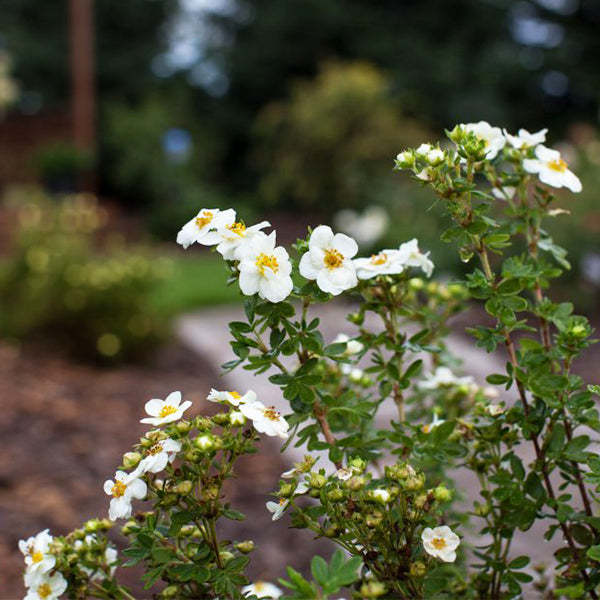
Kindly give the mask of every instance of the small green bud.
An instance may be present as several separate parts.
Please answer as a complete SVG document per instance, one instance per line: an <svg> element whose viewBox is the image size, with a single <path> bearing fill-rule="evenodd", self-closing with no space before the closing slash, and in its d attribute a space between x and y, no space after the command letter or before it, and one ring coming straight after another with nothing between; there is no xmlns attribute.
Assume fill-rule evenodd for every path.
<svg viewBox="0 0 600 600"><path fill-rule="evenodd" d="M406 481L406 488L410 491L418 491L424 487L424 483L422 478L417 476L410 476Z"/></svg>
<svg viewBox="0 0 600 600"><path fill-rule="evenodd" d="M180 531L180 535L183 537L190 537L194 534L196 527L192 525L186 525L182 527Z"/></svg>
<svg viewBox="0 0 600 600"><path fill-rule="evenodd" d="M580 325L575 325L571 328L570 332L573 336L578 337L585 337L587 333L587 332L586 328L582 325L578 324Z"/></svg>
<svg viewBox="0 0 600 600"><path fill-rule="evenodd" d="M366 466L366 461L363 459L359 457L354 457L349 461L348 466L350 468L356 472L361 473L359 472L363 472Z"/></svg>
<svg viewBox="0 0 600 600"><path fill-rule="evenodd" d="M385 586L381 583L376 581L372 581L365 583L361 586L360 591L361 596L365 598L376 598L381 596L385 594L386 590Z"/></svg>
<svg viewBox="0 0 600 600"><path fill-rule="evenodd" d="M145 437L146 439L150 440L154 443L167 439L167 435L164 431L160 430L152 430L147 433Z"/></svg>
<svg viewBox="0 0 600 600"><path fill-rule="evenodd" d="M240 542L235 545L235 548L240 552L244 554L247 554L253 551L255 546L253 541L249 540L241 542Z"/></svg>
<svg viewBox="0 0 600 600"><path fill-rule="evenodd" d="M322 475L315 473L311 473L309 479L309 487L316 489L321 489L326 485L327 481L326 477Z"/></svg>
<svg viewBox="0 0 600 600"><path fill-rule="evenodd" d="M101 523L99 519L92 519L88 521L84 524L83 528L86 533L92 533L96 532L101 529Z"/></svg>
<svg viewBox="0 0 600 600"><path fill-rule="evenodd" d="M370 513L372 514L367 514L365 518L365 522L368 527L372 528L376 527L380 525L383 519L383 515L380 513Z"/></svg>
<svg viewBox="0 0 600 600"><path fill-rule="evenodd" d="M103 531L107 531L111 529L114 525L114 522L107 518L104 518L100 520L99 530Z"/></svg>
<svg viewBox="0 0 600 600"><path fill-rule="evenodd" d="M417 509L422 510L428 500L428 496L424 494L421 494L414 499L414 504Z"/></svg>
<svg viewBox="0 0 600 600"><path fill-rule="evenodd" d="M425 575L427 571L426 565L422 562L418 561L419 562L412 563L410 567L410 575L414 577L421 577Z"/></svg>
<svg viewBox="0 0 600 600"><path fill-rule="evenodd" d="M138 526L136 522L132 520L126 522L124 526L121 529L121 533L126 536L130 535Z"/></svg>
<svg viewBox="0 0 600 600"><path fill-rule="evenodd" d="M172 490L175 493L181 495L185 495L190 493L193 487L192 482L188 480L184 480L173 487Z"/></svg>
<svg viewBox="0 0 600 600"><path fill-rule="evenodd" d="M218 553L221 560L221 562L225 564L234 558L234 554L228 551L223 551Z"/></svg>
<svg viewBox="0 0 600 600"><path fill-rule="evenodd" d="M161 597L168 598L174 598L178 595L179 591L178 586L176 585L171 585L167 587L161 592Z"/></svg>
<svg viewBox="0 0 600 600"><path fill-rule="evenodd" d="M212 418L213 422L221 426L228 425L230 422L229 414L227 413L216 413Z"/></svg>
<svg viewBox="0 0 600 600"><path fill-rule="evenodd" d="M465 131L460 125L456 125L451 131L447 133L449 139L456 144L462 144L465 138Z"/></svg>
<svg viewBox="0 0 600 600"><path fill-rule="evenodd" d="M193 426L192 425L189 421L181 420L176 425L177 430L182 433L187 433L191 430Z"/></svg>
<svg viewBox="0 0 600 600"><path fill-rule="evenodd" d="M197 417L195 420L195 425L198 430L203 431L209 430L213 428L213 423L210 419L202 417Z"/></svg>
<svg viewBox="0 0 600 600"><path fill-rule="evenodd" d="M330 490L327 494L327 498L332 501L336 502L341 500L344 496L344 494L342 490L338 489L332 489L334 490Z"/></svg>
<svg viewBox="0 0 600 600"><path fill-rule="evenodd" d="M423 289L425 285L423 279L416 277L415 278L411 278L408 282L409 288L415 291L419 291Z"/></svg>
<svg viewBox="0 0 600 600"><path fill-rule="evenodd" d="M452 497L452 492L442 485L436 487L433 491L433 495L435 499L439 502L448 502Z"/></svg>
<svg viewBox="0 0 600 600"><path fill-rule="evenodd" d="M292 496L294 491L294 486L291 484L285 484L280 487L280 488L277 494L280 497L284 498L288 498Z"/></svg>
<svg viewBox="0 0 600 600"><path fill-rule="evenodd" d="M364 321L364 315L361 311L356 313L352 313L348 315L347 320L356 325L362 325Z"/></svg>
<svg viewBox="0 0 600 600"><path fill-rule="evenodd" d="M212 500L213 501L219 498L219 488L216 486L209 486L202 489L202 496L208 500Z"/></svg>
<svg viewBox="0 0 600 600"><path fill-rule="evenodd" d="M365 486L365 481L364 477L358 476L354 476L345 482L345 486L351 490L357 491L361 489Z"/></svg>
<svg viewBox="0 0 600 600"><path fill-rule="evenodd" d="M333 525L329 527L324 531L324 535L331 538L336 537L340 532L340 528L336 526Z"/></svg>
<svg viewBox="0 0 600 600"><path fill-rule="evenodd" d="M122 463L125 468L128 469L134 468L138 465L142 458L142 455L138 452L128 452L123 455L123 459Z"/></svg>
<svg viewBox="0 0 600 600"><path fill-rule="evenodd" d="M396 163L397 167L401 169L405 169L412 168L415 163L415 156L412 150L407 150L399 153L396 157Z"/></svg>

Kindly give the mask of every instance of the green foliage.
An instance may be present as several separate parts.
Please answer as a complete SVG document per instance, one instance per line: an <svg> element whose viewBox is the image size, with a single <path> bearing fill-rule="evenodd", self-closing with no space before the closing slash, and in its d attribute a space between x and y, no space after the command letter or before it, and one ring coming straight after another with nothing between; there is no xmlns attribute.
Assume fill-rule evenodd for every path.
<svg viewBox="0 0 600 600"><path fill-rule="evenodd" d="M93 158L85 153L83 153L70 143L64 142L56 142L46 147L42 147L36 154L33 159L37 171L42 180L46 183L51 184L60 184L66 181L72 185L77 183L77 178L90 170L93 163Z"/></svg>
<svg viewBox="0 0 600 600"><path fill-rule="evenodd" d="M347 63L328 62L324 64L314 80L296 82L288 100L272 103L265 107L257 119L256 126L257 136L256 163L261 174L259 194L268 205L286 206L286 208L317 208L322 211L331 212L342 207L363 205L372 193L374 182L385 178L391 172L386 162L398 146L418 141L422 134L413 122L401 116L396 102L391 95L388 81L383 72L365 62Z"/></svg>
<svg viewBox="0 0 600 600"><path fill-rule="evenodd" d="M164 320L149 306L148 299L157 284L169 274L169 261L156 259L143 250L126 246L118 239L107 239L101 248L97 247L98 233L108 217L94 198L86 195L77 195L54 201L35 192L24 192L22 196L7 200L15 203L18 226L14 248L0 275L0 331L6 336L19 339L44 338L60 345L80 357L107 362L115 362L140 358L153 349L168 332Z"/></svg>

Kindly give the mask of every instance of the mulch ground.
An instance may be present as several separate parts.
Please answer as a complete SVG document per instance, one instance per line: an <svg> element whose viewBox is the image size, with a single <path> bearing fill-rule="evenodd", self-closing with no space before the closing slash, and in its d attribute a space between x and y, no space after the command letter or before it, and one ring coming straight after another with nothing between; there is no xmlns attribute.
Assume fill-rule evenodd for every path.
<svg viewBox="0 0 600 600"><path fill-rule="evenodd" d="M0 418L0 600L24 597L21 577L23 562L17 547L17 541L48 527L53 534L63 534L77 527L88 518L107 515L108 499L102 490L103 481L112 476L122 456L146 429L139 422L145 402L151 398L163 398L173 390L180 390L195 404L191 410L210 412L215 407L204 401L210 387L218 385L218 375L195 355L180 346L166 347L149 365L102 369L74 363L46 348L34 347L16 348L0 342L0 388L2 395ZM310 535L289 529L286 516L273 524L265 508L268 493L276 488L279 475L287 466L281 460L278 443L265 438L258 454L240 461L239 478L230 482L231 505L247 515L247 520L222 533L240 539L253 539L257 546L251 565L251 577L272 580L283 575L287 563L305 572L312 555L324 547L310 540ZM150 594L137 584L138 572L122 568L120 580L132 586L136 599L150 598ZM115 540L122 545L124 540L115 532Z"/></svg>

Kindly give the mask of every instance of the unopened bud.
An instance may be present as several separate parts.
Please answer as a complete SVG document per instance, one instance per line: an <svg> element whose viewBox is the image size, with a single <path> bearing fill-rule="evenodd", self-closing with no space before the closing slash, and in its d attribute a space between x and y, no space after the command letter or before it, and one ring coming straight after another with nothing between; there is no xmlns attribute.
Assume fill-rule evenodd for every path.
<svg viewBox="0 0 600 600"><path fill-rule="evenodd" d="M139 463L142 457L139 452L128 452L123 455L123 459L122 464L127 469L135 468Z"/></svg>
<svg viewBox="0 0 600 600"><path fill-rule="evenodd" d="M241 542L235 545L235 547L238 551L242 553L247 554L253 551L255 546L253 541L249 540Z"/></svg>
<svg viewBox="0 0 600 600"><path fill-rule="evenodd" d="M189 421L181 420L176 425L177 430L182 433L187 433L191 430L193 426L192 425Z"/></svg>
<svg viewBox="0 0 600 600"><path fill-rule="evenodd" d="M346 487L353 491L357 491L361 489L365 486L365 479L360 476L354 476L345 482Z"/></svg>
<svg viewBox="0 0 600 600"><path fill-rule="evenodd" d="M218 413L213 416L212 417L213 422L221 426L228 425L230 422L229 414L227 413Z"/></svg>
<svg viewBox="0 0 600 600"><path fill-rule="evenodd" d="M203 451L209 451L215 449L215 439L213 436L205 434L197 437L194 442L197 448Z"/></svg>
<svg viewBox="0 0 600 600"><path fill-rule="evenodd" d="M241 426L245 424L246 419L242 412L238 411L234 411L229 414L230 425L235 426Z"/></svg>
<svg viewBox="0 0 600 600"><path fill-rule="evenodd" d="M372 581L365 583L361 586L360 591L361 597L368 598L376 598L381 596L385 594L386 590L385 586L381 583L376 581Z"/></svg>
<svg viewBox="0 0 600 600"><path fill-rule="evenodd" d="M419 562L412 563L410 567L410 575L414 577L420 577L424 576L427 570L426 566L423 562L417 561Z"/></svg>
<svg viewBox="0 0 600 600"><path fill-rule="evenodd" d="M190 493L193 487L192 482L188 480L184 480L173 487L172 490L175 493L181 495L185 495Z"/></svg>
<svg viewBox="0 0 600 600"><path fill-rule="evenodd" d="M160 595L165 598L174 598L178 595L179 591L179 589L177 585L170 585L163 590Z"/></svg>
<svg viewBox="0 0 600 600"><path fill-rule="evenodd" d="M338 489L332 489L334 490L330 490L327 494L327 498L332 501L336 502L340 500L344 497L342 490Z"/></svg>
<svg viewBox="0 0 600 600"><path fill-rule="evenodd" d="M311 488L317 489L321 489L326 485L327 481L326 477L322 475L315 473L311 473L309 479L309 484Z"/></svg>
<svg viewBox="0 0 600 600"><path fill-rule="evenodd" d="M434 498L439 502L448 502L452 497L452 492L442 485L435 487L433 493Z"/></svg>

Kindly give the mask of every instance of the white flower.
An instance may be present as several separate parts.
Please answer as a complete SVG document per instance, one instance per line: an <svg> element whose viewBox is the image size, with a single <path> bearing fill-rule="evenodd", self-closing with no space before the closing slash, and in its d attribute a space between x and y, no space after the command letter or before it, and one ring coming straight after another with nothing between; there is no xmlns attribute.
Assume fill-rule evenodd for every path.
<svg viewBox="0 0 600 600"><path fill-rule="evenodd" d="M337 295L356 286L357 282L355 267L351 259L358 251L357 243L351 238L343 234L334 234L329 226L320 225L312 232L309 242L309 250L302 256L299 267L301 275L307 279L316 281L319 288L324 291L333 295Z"/></svg>
<svg viewBox="0 0 600 600"><path fill-rule="evenodd" d="M196 438L195 443L201 450L209 450L213 449L215 445L213 437L209 435L201 435Z"/></svg>
<svg viewBox="0 0 600 600"><path fill-rule="evenodd" d="M434 413L433 418L431 423L423 425L421 428L423 432L428 434L429 433L438 426L445 422L445 420L440 418L439 417L438 415Z"/></svg>
<svg viewBox="0 0 600 600"><path fill-rule="evenodd" d="M425 158L429 152L433 150L433 146L431 144L427 143L422 143L416 150L416 155L421 158Z"/></svg>
<svg viewBox="0 0 600 600"><path fill-rule="evenodd" d="M500 128L491 126L487 121L480 121L476 123L461 124L461 125L468 133L473 133L477 138L485 143L485 156L489 161L495 158L500 150L505 146L506 140Z"/></svg>
<svg viewBox="0 0 600 600"><path fill-rule="evenodd" d="M151 416L143 419L139 422L149 424L156 426L179 420L183 414L192 404L189 400L180 404L182 396L180 391L174 391L164 401L159 399L152 399L145 404L145 412Z"/></svg>
<svg viewBox="0 0 600 600"><path fill-rule="evenodd" d="M218 391L212 388L206 400L213 402L226 402L237 408L240 404L247 403L251 403L257 401L257 397L255 392L249 389L244 395L240 395L237 391Z"/></svg>
<svg viewBox="0 0 600 600"><path fill-rule="evenodd" d="M28 573L35 575L40 575L46 573L54 568L56 562L56 558L47 552L53 540L53 536L49 534L49 530L45 529L34 536L30 537L26 540L19 540L18 545L19 549L24 556Z"/></svg>
<svg viewBox="0 0 600 600"><path fill-rule="evenodd" d="M235 222L235 212L232 208L224 211L217 209L201 209L197 216L192 219L182 227L177 236L177 243L186 248L194 243L199 243L205 245L213 245L221 242L222 236L216 231Z"/></svg>
<svg viewBox="0 0 600 600"><path fill-rule="evenodd" d="M454 562L456 559L456 549L460 543L460 538L447 526L441 526L433 529L428 527L423 530L421 537L425 551L432 556L439 558L445 562Z"/></svg>
<svg viewBox="0 0 600 600"><path fill-rule="evenodd" d="M346 350L339 356L345 357L349 357L360 353L364 349L364 345L360 342L356 340L352 339L347 335L343 333L339 333L333 341L334 344L341 343L346 343Z"/></svg>
<svg viewBox="0 0 600 600"><path fill-rule="evenodd" d="M434 177L435 171L430 167L425 167L425 168L420 171L420 172L416 174L416 177L422 180L423 181L429 181L433 179Z"/></svg>
<svg viewBox="0 0 600 600"><path fill-rule="evenodd" d="M375 489L370 492L372 499L380 503L384 504L390 501L390 494L387 490L383 489Z"/></svg>
<svg viewBox="0 0 600 600"><path fill-rule="evenodd" d="M496 404L492 404L488 405L487 410L488 414L493 417L497 416L501 414L505 411L505 409L502 405Z"/></svg>
<svg viewBox="0 0 600 600"><path fill-rule="evenodd" d="M258 294L262 298L274 303L281 302L290 294L293 288L293 283L290 275L292 268L287 251L281 246L276 246L276 233L272 232L268 236L261 232L257 233L249 239L245 239L238 247L234 256L240 261L238 267L240 273L239 282L241 291L246 295Z"/></svg>
<svg viewBox="0 0 600 600"><path fill-rule="evenodd" d="M514 196L516 188L511 186L505 186L501 187L495 187L491 189L491 192L494 197L500 200L511 200Z"/></svg>
<svg viewBox="0 0 600 600"><path fill-rule="evenodd" d="M392 250L386 249L377 254L373 254L370 258L358 258L353 261L358 279L365 280L381 275L392 275L399 274L404 270L404 266L401 261L399 250Z"/></svg>
<svg viewBox="0 0 600 600"><path fill-rule="evenodd" d="M346 209L339 211L334 217L334 226L344 233L355 239L359 245L366 246L370 246L376 242L385 232L389 223L389 216L384 208L376 206L369 206L364 210L362 214L352 210Z"/></svg>
<svg viewBox="0 0 600 600"><path fill-rule="evenodd" d="M541 182L552 187L559 188L566 187L571 191L576 193L581 192L582 188L581 180L570 170L558 151L540 145L535 148L535 159L524 159L523 166L528 173L537 174Z"/></svg>
<svg viewBox="0 0 600 600"><path fill-rule="evenodd" d="M259 598L271 598L276 599L280 598L283 592L278 586L268 582L258 581L241 589L242 593L246 596L251 596L255 595Z"/></svg>
<svg viewBox="0 0 600 600"><path fill-rule="evenodd" d="M546 134L548 131L547 127L535 133L531 133L524 129L520 129L517 136L510 135L504 128L504 134L507 140L514 148L521 149L525 149L533 147L546 141Z"/></svg>
<svg viewBox="0 0 600 600"><path fill-rule="evenodd" d="M270 501L266 503L266 507L268 511L272 513L272 521L278 520L283 514L288 505L289 505L290 499L286 498L280 498L278 502ZM305 494L308 491L309 487L305 482L300 482L297 486L293 494L294 497Z"/></svg>
<svg viewBox="0 0 600 600"><path fill-rule="evenodd" d="M147 456L140 461L137 470L141 473L157 473L163 470L168 464L174 460L176 455L181 449L181 442L171 439L166 439L157 442L151 446L146 450Z"/></svg>
<svg viewBox="0 0 600 600"><path fill-rule="evenodd" d="M141 474L139 468L130 474L118 470L115 475L115 480L107 480L104 484L104 491L107 495L112 496L109 509L109 519L114 521L120 518L127 518L131 516L132 510L131 503L132 499L143 499L147 492L147 484L137 476Z"/></svg>
<svg viewBox="0 0 600 600"><path fill-rule="evenodd" d="M357 384L361 382L364 375L364 373L360 368L356 368L356 367L351 369L348 375L349 380L354 383Z"/></svg>
<svg viewBox="0 0 600 600"><path fill-rule="evenodd" d="M221 237L221 240L217 246L217 251L227 260L234 260L236 250L243 241L250 239L263 229L270 226L269 222L265 221L247 228L243 222L234 222L222 226L218 229L218 233Z"/></svg>
<svg viewBox="0 0 600 600"><path fill-rule="evenodd" d="M424 380L418 383L418 388L425 390L429 390L459 386L463 385L472 386L474 382L472 376L458 377L447 367L441 366L436 368L435 372L428 374Z"/></svg>
<svg viewBox="0 0 600 600"><path fill-rule="evenodd" d="M38 579L32 581L24 600L57 600L67 589L67 581L60 572L55 572L53 575L45 574Z"/></svg>
<svg viewBox="0 0 600 600"><path fill-rule="evenodd" d="M114 576L117 566L118 551L110 545L106 547L105 554L105 564L110 568L109 575ZM74 543L74 547L78 552L83 547L84 551L92 547L93 545L98 543L97 538L93 535L86 535L83 541L78 539ZM97 580L105 577L105 572L100 568L93 569L89 567L79 564L79 568L90 577L91 580ZM89 548L84 548L84 546L85 544Z"/></svg>
<svg viewBox="0 0 600 600"><path fill-rule="evenodd" d="M334 475L340 480L342 481L346 481L353 477L355 473L355 468L342 467L336 471Z"/></svg>
<svg viewBox="0 0 600 600"><path fill-rule="evenodd" d="M428 258L429 252L425 254L421 253L418 246L418 240L415 238L407 242L402 244L399 248L397 260L405 267L420 267L429 278L431 276L434 266L433 262Z"/></svg>
<svg viewBox="0 0 600 600"><path fill-rule="evenodd" d="M278 436L285 439L288 435L289 424L274 407L267 407L258 401L253 403L240 405L240 410L246 418L252 420L254 428L260 433L264 433L269 436Z"/></svg>

